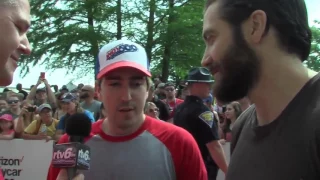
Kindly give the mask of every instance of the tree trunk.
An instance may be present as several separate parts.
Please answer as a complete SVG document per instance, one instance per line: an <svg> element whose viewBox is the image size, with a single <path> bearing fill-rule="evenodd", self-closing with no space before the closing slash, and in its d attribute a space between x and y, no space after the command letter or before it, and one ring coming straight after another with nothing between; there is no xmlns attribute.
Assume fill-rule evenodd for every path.
<svg viewBox="0 0 320 180"><path fill-rule="evenodd" d="M151 63L152 53L153 44L154 28L154 17L156 9L156 7L155 0L150 0L149 3L149 17L147 25L147 33L148 31L147 37L146 50L147 56L149 63Z"/></svg>
<svg viewBox="0 0 320 180"><path fill-rule="evenodd" d="M87 17L87 21L89 29L89 32L93 34L96 34L94 27L94 22L93 13L94 3L90 2L90 0L86 0ZM90 51L93 57L97 57L94 62L96 65L98 58L97 56L99 52L99 44L97 39L96 36L92 36L95 37L91 39L90 42L92 46L91 47L91 51ZM96 75L98 70L99 69L95 68L95 72L94 74L96 80Z"/></svg>
<svg viewBox="0 0 320 180"><path fill-rule="evenodd" d="M169 0L169 7L168 11L169 13L168 19L167 32L166 39L164 47L164 52L162 62L162 79L160 79L164 82L167 82L169 75L169 69L171 53L172 37L172 30L171 25L174 20L174 16L173 12L174 8L174 0Z"/></svg>
<svg viewBox="0 0 320 180"><path fill-rule="evenodd" d="M118 41L119 40L122 38L122 15L121 10L122 2L121 0L117 0L117 8L116 12L117 16L117 33L116 37Z"/></svg>

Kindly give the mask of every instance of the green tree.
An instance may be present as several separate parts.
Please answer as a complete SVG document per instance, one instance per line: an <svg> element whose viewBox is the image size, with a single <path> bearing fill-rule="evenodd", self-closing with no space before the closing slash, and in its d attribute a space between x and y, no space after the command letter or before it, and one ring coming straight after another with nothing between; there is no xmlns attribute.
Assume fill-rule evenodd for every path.
<svg viewBox="0 0 320 180"><path fill-rule="evenodd" d="M200 66L203 53L205 47L201 36L203 12L203 2L191 0L119 0L115 1L105 0L85 0L81 1L75 0L63 1L49 0L45 1L41 0L30 0L32 5L33 23L29 38L34 51L30 57L24 57L23 66L23 72L28 73L31 67L41 62L45 64L47 68L53 70L63 68L68 68L70 73L76 69L81 70L81 75L92 73L100 47L105 44L113 40L125 37L143 45L146 49L148 58L151 63L152 71L153 75L160 75L163 81L172 80L178 82L185 76L189 69L195 66ZM306 65L312 69L320 71L320 24L318 21L316 25L312 27L313 39L311 53Z"/></svg>
<svg viewBox="0 0 320 180"><path fill-rule="evenodd" d="M114 1L98 0L86 0L80 1L76 0L64 1L49 0L45 1L39 0L31 0L32 7L31 7L33 23L29 37L33 50L32 56L25 57L24 61L24 65L34 65L39 63L43 60L48 69L53 69L67 68L71 72L77 69L85 73L92 72L99 50L101 44L116 38L120 39L122 35L121 18L121 0ZM29 66L23 66L24 73L29 73Z"/></svg>
<svg viewBox="0 0 320 180"><path fill-rule="evenodd" d="M305 62L308 67L316 71L320 71L320 30L319 25L320 27L320 23L319 21L315 21L316 25L312 27L311 26L312 36L312 41L311 52L309 57L307 61Z"/></svg>
<svg viewBox="0 0 320 180"><path fill-rule="evenodd" d="M178 1L168 0L168 6L166 9L167 16L158 28L159 33L158 44L158 48L154 50L153 65L153 73L162 75L162 81L167 81L169 77L178 83L186 74L191 67L196 66L200 66L200 62L203 54L204 46L201 34L202 30L203 2L199 1Z"/></svg>

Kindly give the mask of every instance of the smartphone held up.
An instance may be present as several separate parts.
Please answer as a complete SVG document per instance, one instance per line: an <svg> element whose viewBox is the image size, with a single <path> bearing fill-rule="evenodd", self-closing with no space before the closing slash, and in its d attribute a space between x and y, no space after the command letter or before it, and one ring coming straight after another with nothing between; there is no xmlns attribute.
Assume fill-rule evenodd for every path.
<svg viewBox="0 0 320 180"><path fill-rule="evenodd" d="M41 72L40 74L40 78L43 79L45 79L45 72Z"/></svg>

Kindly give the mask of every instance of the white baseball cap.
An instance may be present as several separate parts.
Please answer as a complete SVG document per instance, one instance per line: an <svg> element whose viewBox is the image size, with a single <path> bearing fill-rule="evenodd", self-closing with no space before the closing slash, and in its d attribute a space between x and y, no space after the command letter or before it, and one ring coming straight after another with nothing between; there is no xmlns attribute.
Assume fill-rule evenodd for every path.
<svg viewBox="0 0 320 180"><path fill-rule="evenodd" d="M106 74L109 72L118 68L126 67L130 67L138 70L142 72L147 76L151 77L151 73L149 72L147 55L144 48L140 45L135 43L128 40L118 40L110 43L104 46L100 49L99 56L99 73L97 74L97 78L100 79Z"/></svg>

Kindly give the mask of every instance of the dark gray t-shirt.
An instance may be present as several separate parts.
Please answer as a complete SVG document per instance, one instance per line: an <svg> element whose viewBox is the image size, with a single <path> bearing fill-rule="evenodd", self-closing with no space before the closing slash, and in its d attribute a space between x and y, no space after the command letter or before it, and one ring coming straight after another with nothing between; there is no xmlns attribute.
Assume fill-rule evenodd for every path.
<svg viewBox="0 0 320 180"><path fill-rule="evenodd" d="M306 84L296 96L288 105L279 116L279 117L269 124L262 126L258 126L255 106L253 105L244 112L238 119L233 127L232 148L231 147L232 154L227 176L226 180L316 180L320 179L320 78L319 74Z"/></svg>
<svg viewBox="0 0 320 180"><path fill-rule="evenodd" d="M101 102L96 100L95 100L90 104L89 105L84 102L83 102L80 104L83 109L90 111L93 115L93 117L96 117L97 115L100 111L101 106Z"/></svg>

